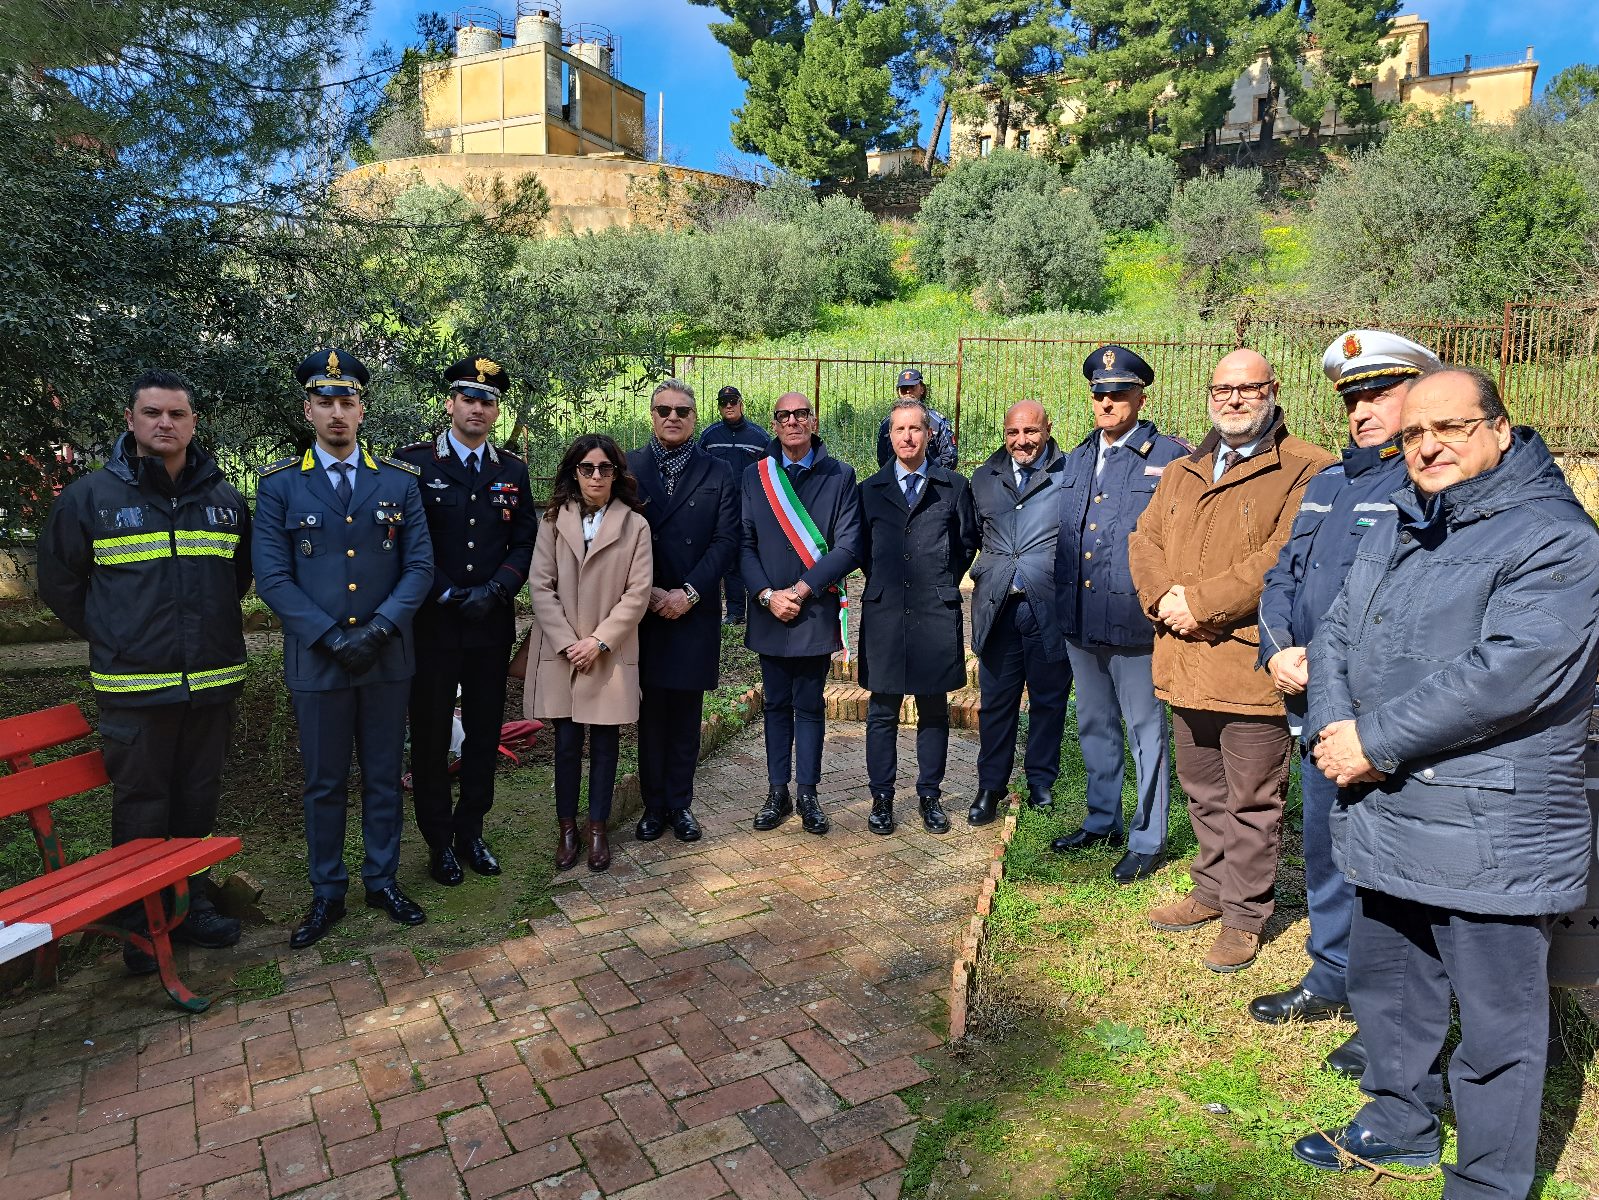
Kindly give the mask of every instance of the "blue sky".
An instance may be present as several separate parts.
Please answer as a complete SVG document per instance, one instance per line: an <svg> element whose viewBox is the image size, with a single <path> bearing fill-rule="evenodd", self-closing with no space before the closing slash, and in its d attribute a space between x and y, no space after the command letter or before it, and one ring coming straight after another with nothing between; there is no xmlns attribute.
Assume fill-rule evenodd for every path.
<svg viewBox="0 0 1599 1200"><path fill-rule="evenodd" d="M683 0L562 0L566 22L597 22L610 28L620 39L620 78L647 93L652 113L659 93L665 92L667 157L693 167L717 171L746 158L732 147L729 132L732 111L742 103L742 86L732 70L727 52L711 37L707 25L720 14ZM1531 44L1539 64L1539 90L1563 68L1577 62L1599 63L1599 17L1595 0L1411 0L1404 7L1431 22L1432 58L1439 60L1474 55L1519 55ZM417 13L446 6L419 0L374 0L373 40L399 46L411 39ZM935 97L924 97L924 129L930 126ZM513 14L514 0L500 0L496 7Z"/></svg>

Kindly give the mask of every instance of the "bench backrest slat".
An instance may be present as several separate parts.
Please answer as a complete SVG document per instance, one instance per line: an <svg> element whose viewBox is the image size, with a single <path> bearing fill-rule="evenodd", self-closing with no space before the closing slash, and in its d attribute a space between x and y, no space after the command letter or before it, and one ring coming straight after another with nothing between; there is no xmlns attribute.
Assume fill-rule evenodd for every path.
<svg viewBox="0 0 1599 1200"><path fill-rule="evenodd" d="M76 704L65 704L33 713L0 720L0 760L12 760L89 735L91 729Z"/></svg>
<svg viewBox="0 0 1599 1200"><path fill-rule="evenodd" d="M102 754L97 750L9 775L0 778L0 818L26 812L104 785L109 782Z"/></svg>

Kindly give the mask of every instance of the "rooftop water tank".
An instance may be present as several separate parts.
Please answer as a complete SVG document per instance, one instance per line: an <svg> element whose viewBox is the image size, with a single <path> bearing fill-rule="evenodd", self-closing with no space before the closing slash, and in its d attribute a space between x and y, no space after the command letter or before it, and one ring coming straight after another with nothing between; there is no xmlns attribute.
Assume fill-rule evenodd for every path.
<svg viewBox="0 0 1599 1200"><path fill-rule="evenodd" d="M558 47L561 43L561 13L558 5L551 3L530 3L523 0L519 3L515 31L515 45L521 46L543 43Z"/></svg>
<svg viewBox="0 0 1599 1200"><path fill-rule="evenodd" d="M612 49L603 42L591 41L581 41L573 44L571 51L573 56L609 75L612 67Z"/></svg>
<svg viewBox="0 0 1599 1200"><path fill-rule="evenodd" d="M453 22L456 32L456 57L465 57L499 51L503 46L502 22L498 13L486 8L471 8L458 11L453 16Z"/></svg>

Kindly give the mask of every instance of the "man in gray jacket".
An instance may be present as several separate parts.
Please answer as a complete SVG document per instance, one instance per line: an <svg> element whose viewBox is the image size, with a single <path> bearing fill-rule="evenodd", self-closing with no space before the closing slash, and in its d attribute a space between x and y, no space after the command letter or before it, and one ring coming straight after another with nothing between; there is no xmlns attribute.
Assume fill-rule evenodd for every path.
<svg viewBox="0 0 1599 1200"><path fill-rule="evenodd" d="M1378 517L1309 649L1309 714L1316 766L1341 789L1331 815L1335 861L1357 889L1347 976L1349 998L1369 1055L1361 1086L1369 1101L1346 1127L1296 1142L1294 1155L1320 1168L1342 1169L1350 1152L1369 1163L1427 1165L1439 1161L1443 1091L1437 1064L1450 1024L1451 992L1458 999L1461 1039L1448 1068L1457 1129L1457 1162L1445 1166L1444 1200L1524 1199L1533 1182L1548 1034L1547 958L1553 919L1585 902L1592 830L1582 760L1599 657L1599 536L1536 432L1511 426L1492 378L1473 369L1445 368L1424 376L1406 396L1399 435L1410 482L1391 494L1398 511Z"/></svg>

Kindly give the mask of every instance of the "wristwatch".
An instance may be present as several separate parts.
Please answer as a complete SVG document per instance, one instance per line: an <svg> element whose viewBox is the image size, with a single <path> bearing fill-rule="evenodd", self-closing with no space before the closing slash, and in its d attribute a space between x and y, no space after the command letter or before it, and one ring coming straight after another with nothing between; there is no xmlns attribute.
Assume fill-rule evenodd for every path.
<svg viewBox="0 0 1599 1200"><path fill-rule="evenodd" d="M596 638L596 643L600 650L604 652L609 653L611 649L607 643L600 639Z"/></svg>
<svg viewBox="0 0 1599 1200"><path fill-rule="evenodd" d="M759 593L757 597L758 603L763 607L769 608L771 599L774 589L768 587Z"/></svg>
<svg viewBox="0 0 1599 1200"><path fill-rule="evenodd" d="M682 589L686 596L691 607L700 601L700 595L694 587L690 584L685 582Z"/></svg>

